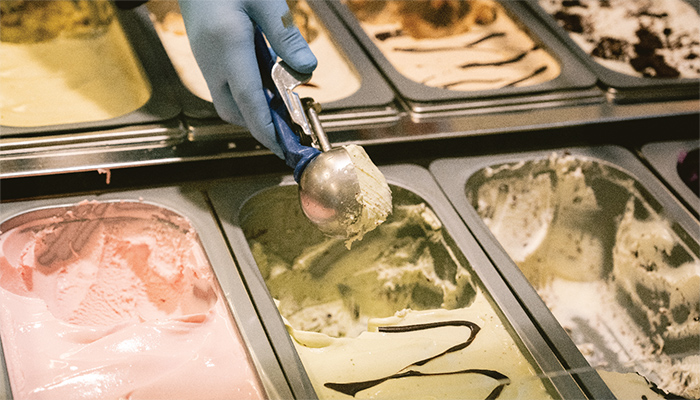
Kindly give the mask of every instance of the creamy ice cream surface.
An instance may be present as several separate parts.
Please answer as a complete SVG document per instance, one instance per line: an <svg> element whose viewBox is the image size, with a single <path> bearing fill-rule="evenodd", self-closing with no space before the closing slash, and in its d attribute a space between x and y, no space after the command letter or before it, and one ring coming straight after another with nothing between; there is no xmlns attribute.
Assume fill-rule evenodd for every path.
<svg viewBox="0 0 700 400"><path fill-rule="evenodd" d="M601 1L581 0L577 1L549 0L539 0L539 4L554 17L581 49L592 57L595 61L612 70L632 76L655 78L700 78L700 16L694 7L682 0L625 0Z"/></svg>
<svg viewBox="0 0 700 400"><path fill-rule="evenodd" d="M27 25L7 26L11 12L3 15L3 29L13 28L13 41L0 40L0 124L15 127L32 127L98 121L117 117L133 112L145 104L151 96L151 87L116 18L105 18L102 29L89 32L58 33L53 37L38 36L30 27L56 21L44 14L23 13L13 10L18 20ZM39 2L28 3L48 6L64 3L70 8L77 8L69 1ZM22 32L26 32L27 41L22 41ZM71 18L69 14L55 17Z"/></svg>
<svg viewBox="0 0 700 400"><path fill-rule="evenodd" d="M447 233L434 211L413 194L399 187L392 187L394 210L387 220L348 249L342 239L324 237L295 207L296 194L291 185L259 194L248 202L242 212L242 227L262 276L286 323L299 355L317 393L322 399L345 398L464 398L464 393L472 393L474 398L549 398L543 383L483 292L476 286L466 260Z"/></svg>
<svg viewBox="0 0 700 400"><path fill-rule="evenodd" d="M306 2L302 1L288 1L296 23L318 60L318 65L310 82L299 86L294 90L302 97L311 97L320 103L327 103L349 97L361 87L361 78L345 57L338 49L328 33ZM204 100L212 102L212 98L203 76L192 53L182 17L175 1L149 4L152 20L161 41L183 84L195 95Z"/></svg>
<svg viewBox="0 0 700 400"><path fill-rule="evenodd" d="M552 80L560 74L560 66L556 60L530 37L504 10L499 4L489 1L432 2L426 1L379 1L347 0L365 32L395 69L409 79L428 86L459 91L492 90L507 87L528 86ZM480 11L485 6L488 19L474 14Z"/></svg>
<svg viewBox="0 0 700 400"><path fill-rule="evenodd" d="M366 233L374 229L386 220L392 209L392 204L391 191L384 176L372 161L361 146L353 145L342 146L347 152L352 162L358 181L360 189L357 195L357 202L362 205L362 211L360 217L352 224L348 226L346 244L349 248L354 241L361 240Z"/></svg>
<svg viewBox="0 0 700 400"><path fill-rule="evenodd" d="M583 157L553 153L551 157L492 166L478 172L467 182L467 195L483 220L540 295L592 366L622 373L636 372L655 384L663 391L690 398L697 398L700 394L700 278L700 258L695 247L647 200L649 196L636 181L624 172L600 162Z"/></svg>
<svg viewBox="0 0 700 400"><path fill-rule="evenodd" d="M402 310L392 317L369 320L368 329L356 338L333 338L323 334L297 330L287 325L301 359L320 398L328 399L365 398L420 398L463 399L467 392L472 399L502 398L513 399L541 399L550 398L529 362L522 356L483 294L479 293L469 307L450 310L445 309L422 311Z"/></svg>
<svg viewBox="0 0 700 400"><path fill-rule="evenodd" d="M60 398L65 399L109 398L150 399L199 399L264 398L265 394L195 231L186 219L165 209L138 202L84 202L52 214L40 212L35 219L31 212L22 216L24 222L3 231L0 237L0 332L14 399Z"/></svg>

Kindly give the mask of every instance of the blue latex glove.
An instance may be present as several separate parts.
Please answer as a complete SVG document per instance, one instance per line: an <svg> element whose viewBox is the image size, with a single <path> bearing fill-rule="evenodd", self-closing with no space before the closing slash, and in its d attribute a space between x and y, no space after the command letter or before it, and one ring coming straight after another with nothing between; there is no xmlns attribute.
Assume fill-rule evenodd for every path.
<svg viewBox="0 0 700 400"><path fill-rule="evenodd" d="M254 46L254 25L258 25L265 35L275 53L292 68L303 73L311 73L316 67L317 61L298 29L292 22L292 18L285 0L179 0L181 10L193 52L208 85L217 113L225 121L247 127L255 138L279 157L284 158L282 150L278 143L269 108L265 97Z"/></svg>

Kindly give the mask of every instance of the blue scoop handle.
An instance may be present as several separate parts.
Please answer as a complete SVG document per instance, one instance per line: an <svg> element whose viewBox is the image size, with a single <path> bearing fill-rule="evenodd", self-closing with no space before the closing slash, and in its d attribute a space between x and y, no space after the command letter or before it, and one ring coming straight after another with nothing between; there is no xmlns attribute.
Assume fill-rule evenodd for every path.
<svg viewBox="0 0 700 400"><path fill-rule="evenodd" d="M255 47L256 55L261 76L265 95L270 110L273 123L275 127L277 140L281 147L284 155L286 164L290 167L294 169L294 179L298 184L305 167L322 152L315 148L302 145L299 137L290 126L292 123L288 111L280 94L271 77L271 70L275 63L260 28L255 26Z"/></svg>

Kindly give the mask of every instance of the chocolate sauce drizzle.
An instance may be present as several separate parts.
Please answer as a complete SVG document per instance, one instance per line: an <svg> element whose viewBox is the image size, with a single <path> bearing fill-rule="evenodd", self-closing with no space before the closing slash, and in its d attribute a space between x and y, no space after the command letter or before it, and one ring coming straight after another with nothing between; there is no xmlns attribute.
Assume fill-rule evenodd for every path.
<svg viewBox="0 0 700 400"><path fill-rule="evenodd" d="M522 60L529 54L534 51L539 49L539 45L534 45L533 47L518 54L510 58L504 60L482 63L469 63L461 65L460 68L464 69L468 68L488 66L500 66L515 63Z"/></svg>
<svg viewBox="0 0 700 400"><path fill-rule="evenodd" d="M486 376L498 381L498 386L490 392L486 399L495 399L499 397L506 385L510 384L510 379L505 375L497 371L482 369L468 369L455 371L432 373L425 373L414 370L406 370L412 366L421 366L435 359L447 354L461 350L469 346L474 340L481 328L475 323L468 321L443 321L431 323L401 326L387 326L378 328L378 332L393 333L411 332L414 331L432 329L449 326L466 327L470 328L470 334L468 339L438 354L413 363L403 368L396 373L388 376L376 379L364 381L342 383L328 382L324 384L325 387L353 397L360 391L373 387L389 380L410 377L433 376L441 376L463 374L477 374Z"/></svg>
<svg viewBox="0 0 700 400"><path fill-rule="evenodd" d="M476 40L462 45L456 46L431 47L427 48L407 47L408 48L397 47L393 48L394 51L409 52L414 52L418 53L425 52L448 51L462 50L463 49L472 47L487 40L506 36L506 34L501 32L495 32L497 33L492 33L485 36Z"/></svg>

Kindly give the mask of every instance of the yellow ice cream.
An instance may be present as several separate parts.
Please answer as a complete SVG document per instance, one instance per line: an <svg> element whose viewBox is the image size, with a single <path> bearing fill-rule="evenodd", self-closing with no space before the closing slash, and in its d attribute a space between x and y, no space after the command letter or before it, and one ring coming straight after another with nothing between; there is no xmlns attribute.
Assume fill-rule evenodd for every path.
<svg viewBox="0 0 700 400"><path fill-rule="evenodd" d="M151 88L117 20L112 18L102 29L79 34L59 34L46 40L39 34L28 29L29 42L22 42L13 37L13 42L0 41L0 125L16 127L32 127L104 120L121 116L131 112L144 105L150 98ZM53 4L58 2L36 2ZM3 24L7 23L3 17Z"/></svg>

